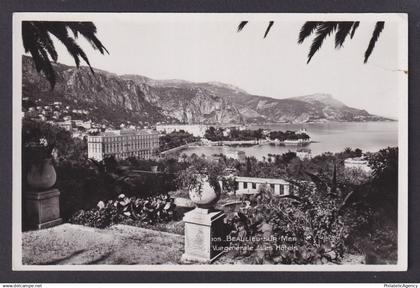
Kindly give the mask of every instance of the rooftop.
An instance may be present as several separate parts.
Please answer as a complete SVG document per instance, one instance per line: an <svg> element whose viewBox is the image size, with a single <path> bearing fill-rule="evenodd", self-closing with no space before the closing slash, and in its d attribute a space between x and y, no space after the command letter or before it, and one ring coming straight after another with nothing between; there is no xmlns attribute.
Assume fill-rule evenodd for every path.
<svg viewBox="0 0 420 288"><path fill-rule="evenodd" d="M235 180L239 182L255 183L259 183L276 184L288 184L290 183L282 179L266 178L248 177L235 177Z"/></svg>
<svg viewBox="0 0 420 288"><path fill-rule="evenodd" d="M362 163L368 163L368 161L363 157L356 157L352 158L349 158L345 159L345 162L350 163L350 162L355 163L357 162Z"/></svg>
<svg viewBox="0 0 420 288"><path fill-rule="evenodd" d="M90 136L93 137L115 136L134 135L145 135L160 134L156 131L144 130L125 129L123 129L125 130L110 130L100 133L100 135L94 136Z"/></svg>

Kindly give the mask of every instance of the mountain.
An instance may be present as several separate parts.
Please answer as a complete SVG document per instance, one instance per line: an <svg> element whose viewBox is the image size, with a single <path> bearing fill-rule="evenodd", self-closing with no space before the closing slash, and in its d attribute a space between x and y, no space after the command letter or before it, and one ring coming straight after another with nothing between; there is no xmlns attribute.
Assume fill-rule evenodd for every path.
<svg viewBox="0 0 420 288"><path fill-rule="evenodd" d="M318 94L282 99L278 99L250 94L243 90L232 85L218 82L207 82L197 83L174 79L168 80L157 80L139 75L119 75L96 69L93 75L87 67L78 68L61 64L53 64L57 75L57 84L52 91L48 82L35 70L31 57L23 56L23 75L22 80L23 96L33 100L40 99L47 104L53 101L60 101L77 109L86 109L90 111L90 117L98 121L107 121L117 124L128 121L135 123L146 123L167 122L220 124L233 123L252 123L285 122L295 123L333 121L380 121L389 119L369 114L367 111L349 107L327 94Z"/></svg>

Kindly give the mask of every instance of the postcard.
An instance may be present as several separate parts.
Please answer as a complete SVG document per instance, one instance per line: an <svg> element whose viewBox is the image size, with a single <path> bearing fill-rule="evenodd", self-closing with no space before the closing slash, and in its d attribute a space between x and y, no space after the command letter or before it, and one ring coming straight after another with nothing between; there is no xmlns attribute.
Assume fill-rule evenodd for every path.
<svg viewBox="0 0 420 288"><path fill-rule="evenodd" d="M13 270L202 271L407 271L408 125L408 14L384 13L356 14L222 13L20 13L13 14Z"/></svg>

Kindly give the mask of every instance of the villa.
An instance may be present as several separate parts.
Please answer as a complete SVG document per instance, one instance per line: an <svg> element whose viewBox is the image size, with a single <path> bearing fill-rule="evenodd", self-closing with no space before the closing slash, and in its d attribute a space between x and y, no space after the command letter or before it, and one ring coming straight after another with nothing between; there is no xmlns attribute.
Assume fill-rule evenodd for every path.
<svg viewBox="0 0 420 288"><path fill-rule="evenodd" d="M204 135L208 127L207 125L197 124L170 124L166 125L158 124L160 125L156 125L156 130L161 133L171 133L177 131L177 132L182 131L189 133L196 137L204 137Z"/></svg>
<svg viewBox="0 0 420 288"><path fill-rule="evenodd" d="M279 179L264 178L248 177L236 177L235 180L238 184L238 188L236 192L238 195L249 194L255 194L259 192L259 187L264 184L270 186L274 194L274 195L285 196L291 194L291 184L285 180Z"/></svg>
<svg viewBox="0 0 420 288"><path fill-rule="evenodd" d="M296 156L301 160L312 159L312 155L311 150L302 150L304 149L296 151Z"/></svg>
<svg viewBox="0 0 420 288"><path fill-rule="evenodd" d="M224 152L224 154L227 158L231 158L235 160L237 160L242 163L245 162L246 158L246 155L244 151L238 151L234 150L236 151L228 151Z"/></svg>
<svg viewBox="0 0 420 288"><path fill-rule="evenodd" d="M371 173L372 169L369 167L368 162L365 158L361 157L356 157L354 158L349 158L345 159L344 164L345 169L352 170L359 170L363 171L367 173Z"/></svg>

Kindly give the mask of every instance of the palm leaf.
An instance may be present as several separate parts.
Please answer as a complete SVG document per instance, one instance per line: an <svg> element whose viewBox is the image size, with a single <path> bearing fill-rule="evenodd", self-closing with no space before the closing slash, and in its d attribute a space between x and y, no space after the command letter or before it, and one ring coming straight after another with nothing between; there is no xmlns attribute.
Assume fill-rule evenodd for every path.
<svg viewBox="0 0 420 288"><path fill-rule="evenodd" d="M25 52L29 52L32 56L33 61L38 72L42 72L50 83L52 90L55 85L55 74L51 64L50 58L56 63L58 56L52 41L50 35L54 35L59 41L63 43L69 53L73 58L77 67L80 65L80 57L88 66L94 75L94 71L90 64L88 57L75 40L80 33L92 46L95 50L99 50L102 55L105 51L109 54L107 50L96 36L96 26L91 22L71 22L49 21L22 21L22 35ZM74 38L69 36L67 29L70 29L73 33Z"/></svg>
<svg viewBox="0 0 420 288"><path fill-rule="evenodd" d="M308 56L307 64L308 63L309 63L312 58L322 45L324 40L337 28L338 22L322 22L322 23L318 25L318 27L316 31L316 36L312 43Z"/></svg>
<svg viewBox="0 0 420 288"><path fill-rule="evenodd" d="M38 37L39 45L48 52L53 61L56 62L58 57L58 55L56 51L53 43L50 37L50 36L46 30L41 24L40 27L34 26L34 28L36 31L36 36Z"/></svg>
<svg viewBox="0 0 420 288"><path fill-rule="evenodd" d="M266 37L268 34L274 23L274 21L269 21L269 23L267 27L263 38L267 38Z"/></svg>
<svg viewBox="0 0 420 288"><path fill-rule="evenodd" d="M354 36L355 32L357 29L360 23L359 21L355 21L357 22L353 22L355 23L353 24L350 36L351 40Z"/></svg>
<svg viewBox="0 0 420 288"><path fill-rule="evenodd" d="M52 87L54 86L56 81L56 77L53 69L48 57L47 51L46 44L44 44L40 38L40 29L29 22L25 21L22 24L22 31L23 43L25 51L31 53L34 64L37 71L43 73L44 75L50 83ZM54 55L53 51L50 52Z"/></svg>
<svg viewBox="0 0 420 288"><path fill-rule="evenodd" d="M351 29L352 29L353 25L354 22L340 22L338 25L337 32L335 36L335 48L341 48L343 45L346 38L349 34Z"/></svg>
<svg viewBox="0 0 420 288"><path fill-rule="evenodd" d="M309 21L307 23L306 21L302 27L301 27L299 35L298 42L300 44L302 44L306 38L310 36L313 32L315 32L318 26L321 22Z"/></svg>
<svg viewBox="0 0 420 288"><path fill-rule="evenodd" d="M384 27L384 22L382 21L378 21L375 26L372 36L370 40L369 45L365 53L364 63L366 63L372 52L378 39L380 34L382 31Z"/></svg>
<svg viewBox="0 0 420 288"><path fill-rule="evenodd" d="M79 33L90 43L95 50L99 50L102 55L105 51L108 55L109 54L108 50L104 47L100 40L96 37L97 30L95 25L91 22L71 22L67 24L69 25L68 26L72 31L73 33L75 38L77 38Z"/></svg>
<svg viewBox="0 0 420 288"><path fill-rule="evenodd" d="M237 32L238 32L242 31L245 26L247 25L248 21L243 21L238 25Z"/></svg>

